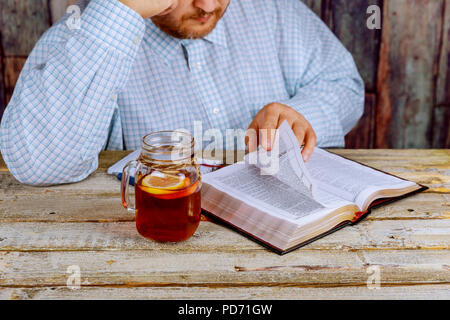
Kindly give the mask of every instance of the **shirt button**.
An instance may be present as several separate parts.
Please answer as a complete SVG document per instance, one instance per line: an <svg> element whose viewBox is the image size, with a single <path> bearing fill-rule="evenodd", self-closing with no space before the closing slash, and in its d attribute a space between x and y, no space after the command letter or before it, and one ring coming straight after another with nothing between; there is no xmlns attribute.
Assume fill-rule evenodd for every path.
<svg viewBox="0 0 450 320"><path fill-rule="evenodd" d="M214 108L213 110L213 114L218 115L220 112L221 111L217 108Z"/></svg>
<svg viewBox="0 0 450 320"><path fill-rule="evenodd" d="M195 67L197 70L201 70L202 68L202 63L198 62L196 64L195 62Z"/></svg>
<svg viewBox="0 0 450 320"><path fill-rule="evenodd" d="M133 40L133 41L136 46L139 42L140 41L138 37L135 37Z"/></svg>
<svg viewBox="0 0 450 320"><path fill-rule="evenodd" d="M117 95L115 94L114 94L111 96L111 100L114 101L118 100L117 99Z"/></svg>

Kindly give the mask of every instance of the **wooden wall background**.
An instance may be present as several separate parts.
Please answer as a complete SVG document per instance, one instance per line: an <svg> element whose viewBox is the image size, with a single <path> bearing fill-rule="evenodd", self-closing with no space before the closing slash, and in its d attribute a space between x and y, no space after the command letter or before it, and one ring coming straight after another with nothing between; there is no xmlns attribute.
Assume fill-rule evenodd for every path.
<svg viewBox="0 0 450 320"><path fill-rule="evenodd" d="M347 147L352 148L450 148L450 0L304 0L327 24L353 54L366 85L366 103L364 115L357 127L346 137ZM0 24L0 117L11 96L19 74L28 55L41 34L63 15L67 6L77 0L0 0L1 9ZM382 30L370 30L366 27L367 9L372 3L382 7Z"/></svg>

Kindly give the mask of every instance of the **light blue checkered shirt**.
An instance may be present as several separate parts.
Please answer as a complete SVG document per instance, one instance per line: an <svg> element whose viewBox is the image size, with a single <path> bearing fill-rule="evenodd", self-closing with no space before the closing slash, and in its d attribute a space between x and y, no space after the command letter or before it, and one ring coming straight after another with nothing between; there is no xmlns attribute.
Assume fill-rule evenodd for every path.
<svg viewBox="0 0 450 320"><path fill-rule="evenodd" d="M215 128L222 130L240 128L245 130L259 110L268 103L279 102L294 108L308 119L317 134L319 146L344 146L344 136L356 123L363 111L364 90L362 81L351 56L319 18L298 0L231 0L229 7L213 32L203 39L193 40L178 40L162 32L149 20L144 20L136 13L116 0L91 0L87 7L82 6L81 29L71 31L64 19L45 33L32 52L21 74L11 101L3 116L0 132L0 146L3 157L13 175L21 182L36 185L45 185L80 181L97 169L100 150L137 149L144 134L154 131L184 128L192 131L194 121L201 121L204 130Z"/></svg>

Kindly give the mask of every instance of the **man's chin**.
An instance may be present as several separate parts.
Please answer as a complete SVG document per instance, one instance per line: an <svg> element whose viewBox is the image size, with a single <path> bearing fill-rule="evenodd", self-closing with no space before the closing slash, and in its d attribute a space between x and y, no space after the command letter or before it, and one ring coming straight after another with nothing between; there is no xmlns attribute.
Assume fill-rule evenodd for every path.
<svg viewBox="0 0 450 320"><path fill-rule="evenodd" d="M195 20L191 22L184 28L183 33L184 34L186 38L196 39L198 38L202 38L206 36L213 31L217 23L217 21L209 21L205 23L202 23Z"/></svg>
<svg viewBox="0 0 450 320"><path fill-rule="evenodd" d="M185 20L182 24L177 27L173 27L157 18L154 18L153 21L162 31L174 37L182 39L195 39L202 38L206 36L213 31L216 26L219 19L212 18L206 22L201 22L197 20L193 19L189 19Z"/></svg>

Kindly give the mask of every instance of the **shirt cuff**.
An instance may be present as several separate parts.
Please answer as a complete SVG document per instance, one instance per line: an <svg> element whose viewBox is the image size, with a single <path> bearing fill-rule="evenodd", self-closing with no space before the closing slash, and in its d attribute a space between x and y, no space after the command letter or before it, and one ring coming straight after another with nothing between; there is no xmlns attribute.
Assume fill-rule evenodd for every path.
<svg viewBox="0 0 450 320"><path fill-rule="evenodd" d="M131 56L136 54L139 48L145 32L145 21L137 12L117 0L91 0L81 16L81 26L82 32L114 48L127 56Z"/></svg>

